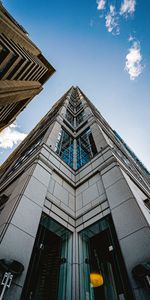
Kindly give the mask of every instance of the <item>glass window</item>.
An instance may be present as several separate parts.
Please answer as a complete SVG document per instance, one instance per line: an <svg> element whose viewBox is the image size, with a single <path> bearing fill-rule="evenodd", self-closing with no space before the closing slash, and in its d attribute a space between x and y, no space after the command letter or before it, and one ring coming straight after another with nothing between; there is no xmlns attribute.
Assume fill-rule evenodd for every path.
<svg viewBox="0 0 150 300"><path fill-rule="evenodd" d="M72 265L70 262L72 258L72 236L68 229L65 228L47 215L46 214L42 214L34 245L26 279L21 298L22 299L42 300L57 299L65 300L67 294L68 299L71 299L71 291Z"/></svg>
<svg viewBox="0 0 150 300"><path fill-rule="evenodd" d="M66 118L73 127L74 125L74 117L67 109L66 114Z"/></svg>
<svg viewBox="0 0 150 300"><path fill-rule="evenodd" d="M106 300L133 299L133 295L128 281L128 277L119 245L116 235L115 229L111 217L107 216L108 217L104 218L83 230L80 234L79 254L80 276L80 282L81 286L80 293L80 299L101 300L99 299Z"/></svg>
<svg viewBox="0 0 150 300"><path fill-rule="evenodd" d="M83 110L78 116L77 114L76 121L76 126L78 126L84 121L85 115Z"/></svg>
<svg viewBox="0 0 150 300"><path fill-rule="evenodd" d="M89 128L88 130L83 133L77 140L77 169L79 168L88 162L97 152L96 148L91 131Z"/></svg>
<svg viewBox="0 0 150 300"><path fill-rule="evenodd" d="M66 131L62 129L59 134L57 142L55 147L55 151L61 158L63 160L72 168L73 168L73 162L74 148L73 139Z"/></svg>

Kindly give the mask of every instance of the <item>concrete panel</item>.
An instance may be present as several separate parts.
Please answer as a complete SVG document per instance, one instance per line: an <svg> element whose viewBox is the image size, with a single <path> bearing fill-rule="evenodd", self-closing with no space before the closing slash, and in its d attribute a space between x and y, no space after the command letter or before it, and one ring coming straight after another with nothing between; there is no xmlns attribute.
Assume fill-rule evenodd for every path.
<svg viewBox="0 0 150 300"><path fill-rule="evenodd" d="M96 182L97 187L98 189L99 195L101 195L105 193L105 192L102 180L100 180Z"/></svg>
<svg viewBox="0 0 150 300"><path fill-rule="evenodd" d="M51 170L49 169L50 172L49 172L42 167L43 166L37 165L33 173L33 176L37 179L44 185L47 187L49 183L51 175Z"/></svg>
<svg viewBox="0 0 150 300"><path fill-rule="evenodd" d="M17 183L17 185L14 189L10 196L9 200L12 201L10 200L16 197L20 194L23 193L24 190L27 184L30 179L29 175L26 176L26 177L22 179L21 177L20 179Z"/></svg>
<svg viewBox="0 0 150 300"><path fill-rule="evenodd" d="M65 167L62 163L60 166L60 169L65 175L71 179L71 173L72 175L71 171L66 167L68 166Z"/></svg>
<svg viewBox="0 0 150 300"><path fill-rule="evenodd" d="M24 265L25 269L22 274L19 278L15 280L19 285L23 286L30 258L34 242L34 238L24 232L18 228L11 224L10 224L2 241L0 249L0 257L3 258L10 259L14 259L19 261Z"/></svg>
<svg viewBox="0 0 150 300"><path fill-rule="evenodd" d="M48 192L52 194L53 194L55 182L55 181L51 176L50 182L48 188Z"/></svg>
<svg viewBox="0 0 150 300"><path fill-rule="evenodd" d="M121 171L118 166L115 166L102 176L103 180L103 183L105 187L106 188L112 185L113 184L121 178L123 178L122 172Z"/></svg>
<svg viewBox="0 0 150 300"><path fill-rule="evenodd" d="M26 197L24 195L22 198L11 221L12 224L31 235L34 237L36 236L37 231L41 215L42 211L42 208Z"/></svg>
<svg viewBox="0 0 150 300"><path fill-rule="evenodd" d="M125 180L126 179L121 179L106 189L106 192L109 203L111 209L117 206L123 202L130 198L133 198L133 195L130 189Z"/></svg>
<svg viewBox="0 0 150 300"><path fill-rule="evenodd" d="M61 178L58 174L57 175L54 171L52 174L52 179L54 180L62 186L63 182L62 176Z"/></svg>
<svg viewBox="0 0 150 300"><path fill-rule="evenodd" d="M44 203L47 190L46 186L44 185L35 178L33 177L32 176L28 184L27 188L26 188L24 193L26 197L27 197L33 201L37 204L42 207Z"/></svg>
<svg viewBox="0 0 150 300"><path fill-rule="evenodd" d="M93 224L98 221L102 218L103 218L103 214L101 213L98 214L91 219L90 219L83 223L85 224L83 224L84 228L85 228Z"/></svg>
<svg viewBox="0 0 150 300"><path fill-rule="evenodd" d="M69 218L67 214L62 211L63 210L57 207L53 204L52 203L51 211L58 215L58 216L66 221L68 221Z"/></svg>
<svg viewBox="0 0 150 300"><path fill-rule="evenodd" d="M69 218L68 222L72 225L71 226L75 227L76 223L74 219L70 217Z"/></svg>
<svg viewBox="0 0 150 300"><path fill-rule="evenodd" d="M52 203L50 201L46 199L44 205L46 207L49 209L51 209L51 207Z"/></svg>
<svg viewBox="0 0 150 300"><path fill-rule="evenodd" d="M98 152L105 148L108 144L107 143L103 137L102 139L97 135L94 140L95 140L95 142Z"/></svg>
<svg viewBox="0 0 150 300"><path fill-rule="evenodd" d="M61 201L60 206L65 212L73 217L75 217L75 212L71 209L70 209L68 205L66 205L62 202Z"/></svg>
<svg viewBox="0 0 150 300"><path fill-rule="evenodd" d="M56 221L62 225L67 228L67 224L68 226L67 222L62 219L60 218L62 217L57 216L55 213L51 212L50 213L50 217L54 219Z"/></svg>
<svg viewBox="0 0 150 300"><path fill-rule="evenodd" d="M88 182L87 181L81 185L76 189L76 193L77 195L82 192L88 188Z"/></svg>
<svg viewBox="0 0 150 300"><path fill-rule="evenodd" d="M43 147L40 152L40 154L42 154L45 158L49 158L50 154L48 150Z"/></svg>
<svg viewBox="0 0 150 300"><path fill-rule="evenodd" d="M120 244L122 251L123 255L127 268L133 287L135 287L138 285L137 284L133 278L132 273L131 274L133 267L134 267L142 262L144 262L149 261L150 247L150 228L144 228L140 230L135 232L120 240Z"/></svg>
<svg viewBox="0 0 150 300"><path fill-rule="evenodd" d="M17 206L17 203L20 201L21 197L20 195L16 197L11 200L12 201L8 200L8 201L5 205L0 215L0 226L5 223L7 223L11 221L11 217L13 216L13 212L14 213Z"/></svg>
<svg viewBox="0 0 150 300"><path fill-rule="evenodd" d="M123 202L123 203L112 210L112 214L114 222L118 237L120 239L130 234L135 231L136 231L145 226L147 226L147 223L140 210L134 198L133 198Z"/></svg>
<svg viewBox="0 0 150 300"><path fill-rule="evenodd" d="M69 206L74 212L75 210L75 197L71 194L69 192Z"/></svg>
<svg viewBox="0 0 150 300"><path fill-rule="evenodd" d="M84 214L83 219L84 222L91 218L92 218L97 215L97 214L101 212L101 208L102 207L98 206L95 208L91 209L88 213Z"/></svg>
<svg viewBox="0 0 150 300"><path fill-rule="evenodd" d="M69 196L69 194L67 190L65 189L60 185L56 182L55 184L54 191L54 196L63 202L63 203L68 204Z"/></svg>
<svg viewBox="0 0 150 300"><path fill-rule="evenodd" d="M92 185L98 181L100 181L101 177L100 178L100 173L97 173L97 174L90 178L88 182L89 182L89 186Z"/></svg>
<svg viewBox="0 0 150 300"><path fill-rule="evenodd" d="M60 168L61 163L59 159L59 156L58 158L56 154L56 158L54 155L50 154L49 159L50 162L53 167L53 165L56 166L58 168Z"/></svg>
<svg viewBox="0 0 150 300"><path fill-rule="evenodd" d="M108 206L109 206L107 201L106 201L102 203L101 206L102 211L108 208Z"/></svg>
<svg viewBox="0 0 150 300"><path fill-rule="evenodd" d="M93 200L91 204L93 205L91 206L96 206L94 205L102 203L105 201L106 201L106 196L107 195L103 194L97 198L94 200Z"/></svg>
<svg viewBox="0 0 150 300"><path fill-rule="evenodd" d="M95 199L99 196L98 189L96 184L93 185L86 189L83 193L83 206L87 204Z"/></svg>
<svg viewBox="0 0 150 300"><path fill-rule="evenodd" d="M63 186L67 191L73 195L75 194L75 189L69 184L65 181L63 179Z"/></svg>
<svg viewBox="0 0 150 300"><path fill-rule="evenodd" d="M86 176L92 171L92 168L91 163L90 165L85 167L81 172L80 170L80 179L84 178Z"/></svg>
<svg viewBox="0 0 150 300"><path fill-rule="evenodd" d="M55 122L55 123L48 138L46 143L47 145L52 147L53 151L54 149L56 144L57 138L58 140L58 135L61 129L61 125L57 122Z"/></svg>
<svg viewBox="0 0 150 300"><path fill-rule="evenodd" d="M96 157L96 158L92 160L92 169L94 170L98 168L104 161L103 157L101 155L100 157Z"/></svg>
<svg viewBox="0 0 150 300"><path fill-rule="evenodd" d="M102 212L102 213L104 217L108 215L109 213L110 215L110 209L108 207L107 209Z"/></svg>
<svg viewBox="0 0 150 300"><path fill-rule="evenodd" d="M146 194L144 194L140 188L130 179L128 175L123 172L124 176L128 183L130 188L132 191L140 208L148 223L150 226L150 217L149 210L145 205L143 199L144 201L147 197Z"/></svg>
<svg viewBox="0 0 150 300"><path fill-rule="evenodd" d="M82 200L82 193L81 193L77 195L76 198L76 210L80 210L78 209L82 208L83 205Z"/></svg>
<svg viewBox="0 0 150 300"><path fill-rule="evenodd" d="M69 224L67 224L68 231L69 230L72 232L74 232L75 228L74 230L74 227Z"/></svg>
<svg viewBox="0 0 150 300"><path fill-rule="evenodd" d="M33 172L35 168L35 163L32 164L32 165L25 170L23 174L22 173L19 179L19 182L23 180L23 179L26 180L26 178L32 176Z"/></svg>
<svg viewBox="0 0 150 300"><path fill-rule="evenodd" d="M46 214L49 215L50 214L50 210L44 206L42 211Z"/></svg>
<svg viewBox="0 0 150 300"><path fill-rule="evenodd" d="M55 204L57 204L57 206L60 206L61 201L48 192L46 196L47 199L48 197L48 201L49 200Z"/></svg>

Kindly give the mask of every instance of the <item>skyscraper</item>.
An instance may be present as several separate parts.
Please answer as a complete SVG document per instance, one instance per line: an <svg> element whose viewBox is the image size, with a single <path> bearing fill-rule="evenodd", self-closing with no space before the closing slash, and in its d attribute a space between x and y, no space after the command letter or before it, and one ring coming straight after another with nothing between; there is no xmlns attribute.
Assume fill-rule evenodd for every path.
<svg viewBox="0 0 150 300"><path fill-rule="evenodd" d="M9 13L3 6L0 1L0 131L14 121L16 117L27 105L33 98L36 95L41 91L43 85L49 77L53 74L55 70L52 66L46 59L36 45L30 40L26 31Z"/></svg>
<svg viewBox="0 0 150 300"><path fill-rule="evenodd" d="M20 262L24 267L24 271L18 277L14 277L11 286L6 290L4 299L77 300L100 300L149 299L148 280L148 266L150 247L149 213L150 203L150 186L149 173L133 152L116 132L112 129L99 112L79 88L71 87L37 125L2 166L1 171L0 196L1 202L0 235L1 239L0 258L7 261L11 259Z"/></svg>

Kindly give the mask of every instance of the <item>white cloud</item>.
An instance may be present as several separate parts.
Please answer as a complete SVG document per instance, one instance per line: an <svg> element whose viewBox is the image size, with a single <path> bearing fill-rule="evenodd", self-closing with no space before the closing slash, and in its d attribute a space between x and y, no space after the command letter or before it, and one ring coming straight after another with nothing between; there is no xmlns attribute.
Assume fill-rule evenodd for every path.
<svg viewBox="0 0 150 300"><path fill-rule="evenodd" d="M131 42L135 39L134 38L132 35L129 35L128 41Z"/></svg>
<svg viewBox="0 0 150 300"><path fill-rule="evenodd" d="M3 130L0 134L0 148L6 149L11 148L16 144L22 141L27 135L28 134L22 133L16 129L17 127L17 125L13 123L14 124L12 124Z"/></svg>
<svg viewBox="0 0 150 300"><path fill-rule="evenodd" d="M115 6L111 5L110 4L110 9L108 14L105 17L105 22L106 20L105 24L108 31L108 32L112 32L114 34L119 34L120 32L118 24L118 18L115 10Z"/></svg>
<svg viewBox="0 0 150 300"><path fill-rule="evenodd" d="M97 9L100 10L104 10L105 8L106 0L97 0Z"/></svg>
<svg viewBox="0 0 150 300"><path fill-rule="evenodd" d="M135 12L136 0L123 0L122 5L121 3L120 14L122 15L126 15L126 17L129 13L131 15Z"/></svg>
<svg viewBox="0 0 150 300"><path fill-rule="evenodd" d="M142 59L140 44L139 42L135 41L134 41L128 51L128 54L126 56L125 69L128 73L130 77L130 80L133 80L140 75L143 70Z"/></svg>

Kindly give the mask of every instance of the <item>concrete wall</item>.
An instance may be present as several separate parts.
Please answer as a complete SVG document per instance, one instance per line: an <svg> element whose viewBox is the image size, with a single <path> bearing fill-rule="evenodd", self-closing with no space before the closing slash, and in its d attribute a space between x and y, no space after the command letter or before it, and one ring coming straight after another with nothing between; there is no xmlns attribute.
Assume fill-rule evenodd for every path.
<svg viewBox="0 0 150 300"><path fill-rule="evenodd" d="M126 179L126 177L119 167L115 163L112 164L101 172L102 178L110 208L111 213L114 223L120 245L129 276L136 299L148 299L148 297L146 289L142 289L140 283L135 281L131 273L133 268L138 264L144 261L149 261L150 245L150 229L148 223L139 206L137 200Z"/></svg>
<svg viewBox="0 0 150 300"><path fill-rule="evenodd" d="M6 207L2 213L2 218L6 219L6 212L10 217L8 221L7 219L7 226L5 234L1 242L0 253L0 258L13 259L20 261L24 266L24 270L22 274L19 278L15 279L10 290L8 290L4 298L5 299L14 299L15 294L15 300L19 300L26 275L37 231L44 203L48 185L50 180L51 174L46 168L37 164L35 168L24 173L20 178L20 181L16 188L11 195L11 199ZM12 212L11 217L8 211Z"/></svg>

